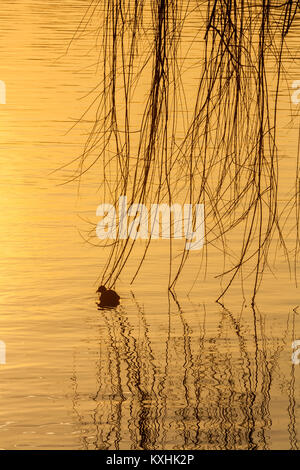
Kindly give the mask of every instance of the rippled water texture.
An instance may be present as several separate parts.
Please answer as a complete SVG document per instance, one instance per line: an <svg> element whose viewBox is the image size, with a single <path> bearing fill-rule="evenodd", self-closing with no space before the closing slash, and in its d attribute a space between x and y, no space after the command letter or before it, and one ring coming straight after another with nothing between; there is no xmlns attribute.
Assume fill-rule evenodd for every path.
<svg viewBox="0 0 300 470"><path fill-rule="evenodd" d="M291 364L292 341L300 338L299 295L283 256L278 256L276 269L271 266L261 287L255 310L242 298L240 283L232 289L223 307L214 301L220 292L219 273L222 257L218 252L208 254L206 277L201 276L194 285L199 259L193 256L181 279L175 296L168 295L166 287L168 272L168 241L157 242L146 262L141 276L130 286L125 274L116 286L122 302L117 310L97 310L95 291L99 274L105 260L104 251L85 242L85 235L96 221L95 210L104 197L98 190L97 170L91 171L82 180L79 193L77 181L64 184L72 175L72 166L52 174L58 168L76 158L81 152L91 127L90 117L83 118L77 126L73 126L96 96L99 77L97 30L93 28L71 41L86 10L87 2L82 0L17 0L9 2L2 0L0 13L1 55L0 79L7 85L7 105L0 105L1 132L0 229L1 260L0 267L0 340L6 343L6 364L0 364L0 448L8 449L298 449L300 428L299 419L300 366ZM300 78L299 51L298 43L300 23L298 16L289 37L290 57L284 59L288 78L279 94L279 154L285 168L281 181L283 188L293 185L294 172L290 164L297 151L299 120L297 106L290 104L291 82ZM192 22L185 33L187 42L195 36ZM188 85L193 89L195 70L191 70Z"/></svg>

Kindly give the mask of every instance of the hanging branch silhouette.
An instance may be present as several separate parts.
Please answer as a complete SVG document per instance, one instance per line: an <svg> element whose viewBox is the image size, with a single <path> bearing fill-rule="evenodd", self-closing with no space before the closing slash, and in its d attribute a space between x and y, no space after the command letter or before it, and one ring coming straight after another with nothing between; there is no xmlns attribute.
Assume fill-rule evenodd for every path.
<svg viewBox="0 0 300 470"><path fill-rule="evenodd" d="M292 264L283 231L286 211L279 207L278 188L280 173L277 144L278 96L283 74L283 58L287 51L287 39L299 9L299 1L280 2L267 0L258 3L245 0L209 0L199 3L180 0L155 0L145 6L143 1L107 0L99 6L93 1L75 36L84 35L91 19L103 20L102 27L98 29L97 41L101 41L98 66L102 74L97 90L95 119L74 177L80 179L93 168L97 168L103 198L116 205L120 195L127 195L129 205L137 201L142 204L182 202L205 205L205 247L198 260L204 271L209 247L216 247L222 252L224 268L219 277L223 282L223 288L217 300L221 300L246 267L252 280L252 305L269 262L271 244L278 239L291 270ZM203 38L199 49L197 94L194 102L185 95L183 68L186 58L182 50L185 29L192 17L200 24L193 22L194 39ZM136 241L129 237L100 245L110 250L100 279L103 285L114 286L132 255ZM296 280L299 251L300 175L298 154L296 166L295 191L291 201L296 230L296 243L294 251L294 274ZM174 240L169 241L170 268L168 286L174 290L191 252L183 246L179 263L174 267ZM151 235L142 256L137 262L132 283L140 271L151 243ZM230 241L239 234L239 249L230 250ZM140 86L146 94L145 100L136 94ZM207 16L199 21L204 10Z"/></svg>

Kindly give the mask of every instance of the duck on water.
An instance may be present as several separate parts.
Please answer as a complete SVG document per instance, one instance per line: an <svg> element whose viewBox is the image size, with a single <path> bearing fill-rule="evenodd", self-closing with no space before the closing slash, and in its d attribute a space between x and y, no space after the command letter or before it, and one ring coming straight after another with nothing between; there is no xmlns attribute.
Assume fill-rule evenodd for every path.
<svg viewBox="0 0 300 470"><path fill-rule="evenodd" d="M98 302L98 307L103 308L112 308L118 306L120 302L120 296L113 290L108 290L105 286L101 285L97 290L97 293L101 294L100 295L99 304Z"/></svg>

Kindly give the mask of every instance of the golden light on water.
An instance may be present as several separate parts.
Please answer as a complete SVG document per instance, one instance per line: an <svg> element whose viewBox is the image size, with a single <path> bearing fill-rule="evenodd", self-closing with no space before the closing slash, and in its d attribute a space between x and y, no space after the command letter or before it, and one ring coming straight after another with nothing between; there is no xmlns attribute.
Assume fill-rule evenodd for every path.
<svg viewBox="0 0 300 470"><path fill-rule="evenodd" d="M226 283L218 277L224 266L222 245L219 240L189 258L174 293L168 292L169 244L168 240L156 240L152 243L142 268L134 283L130 281L144 253L145 243L139 242L114 287L122 299L116 310L97 310L96 291L110 251L100 247L95 232L97 207L104 202L112 202L116 195L102 188L102 160L82 176L79 189L77 180L72 181L79 164L77 157L83 153L99 108L97 99L103 71L100 50L99 18L93 17L83 30L77 30L88 8L85 0L55 2L44 0L43 4L17 0L1 4L1 57L0 78L6 85L6 104L0 104L0 144L1 178L0 244L1 248L0 281L0 339L6 346L6 364L0 364L0 447L4 449L282 449L299 449L299 412L300 368L291 361L293 341L299 339L299 289L295 286L294 267L289 268L278 233L257 298L255 309L251 308L251 263L245 267L237 282L233 284L223 305L215 303ZM288 214L293 204L287 206L295 180L299 125L299 105L291 103L292 83L300 78L300 68L297 61L299 12L286 39L290 54L284 57L286 79L281 81L278 98L277 133L278 159L280 166L279 193L280 210ZM198 29L206 14L205 6L194 16L189 16L181 39L181 58L188 57L181 67L188 111L183 115L184 103L178 110L178 141L182 140L197 94L199 68L203 60L203 30ZM151 65L149 60L132 95L131 135L132 169L137 165L138 132L149 88ZM239 258L244 226L232 230L226 242L232 267ZM287 249L293 259L297 225L291 214L285 225ZM117 164L113 157L110 164L110 188L122 178L113 171ZM179 263L182 246L176 240L172 252L174 266ZM120 130L124 127L124 104L120 98L117 108ZM173 184L180 197L187 184L179 181L184 170L179 165L179 179ZM140 65L148 54L147 44L140 48ZM212 126L215 132L224 124L221 116ZM120 84L124 77L118 74L119 97L123 93ZM267 79L276 83L272 68ZM212 188L217 175L213 174L210 183ZM107 153L114 156L112 143ZM152 35L149 27L144 41ZM214 148L210 141L207 152ZM153 192L158 187L153 179Z"/></svg>

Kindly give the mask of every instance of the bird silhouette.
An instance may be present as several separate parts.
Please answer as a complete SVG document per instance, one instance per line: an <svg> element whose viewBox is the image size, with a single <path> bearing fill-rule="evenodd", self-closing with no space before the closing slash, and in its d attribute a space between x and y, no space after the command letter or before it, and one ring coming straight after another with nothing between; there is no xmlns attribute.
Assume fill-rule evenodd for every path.
<svg viewBox="0 0 300 470"><path fill-rule="evenodd" d="M101 294L99 300L98 307L103 308L112 308L118 306L120 302L120 296L113 290L108 290L105 286L101 285L97 290L97 293Z"/></svg>

